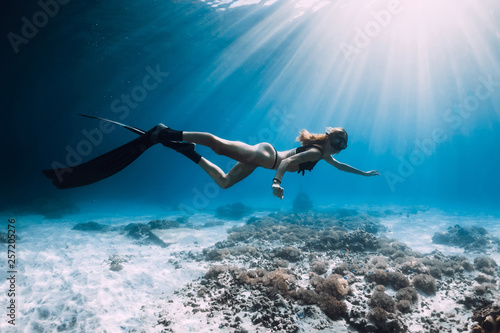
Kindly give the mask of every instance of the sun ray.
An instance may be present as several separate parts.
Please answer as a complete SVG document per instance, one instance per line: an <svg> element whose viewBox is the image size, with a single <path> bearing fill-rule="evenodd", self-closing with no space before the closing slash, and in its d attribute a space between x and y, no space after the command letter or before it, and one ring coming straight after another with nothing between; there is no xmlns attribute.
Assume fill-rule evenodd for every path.
<svg viewBox="0 0 500 333"><path fill-rule="evenodd" d="M316 130L333 125L349 126L361 140L369 141L375 151L386 152L388 145L395 154L408 149L417 138L426 136L443 121L443 112L458 105L478 83L481 77L500 72L499 39L500 4L491 0L480 2L469 0L421 0L417 1L374 0L369 2L302 0L251 3L236 0L220 2L217 8L225 7L230 12L253 6L241 20L254 22L240 37L222 51L207 75L207 81L214 85L221 84L243 68L248 75L249 71L255 71L260 95L255 103L256 108L270 107L285 108L296 115L294 130L298 127L310 127Z"/></svg>

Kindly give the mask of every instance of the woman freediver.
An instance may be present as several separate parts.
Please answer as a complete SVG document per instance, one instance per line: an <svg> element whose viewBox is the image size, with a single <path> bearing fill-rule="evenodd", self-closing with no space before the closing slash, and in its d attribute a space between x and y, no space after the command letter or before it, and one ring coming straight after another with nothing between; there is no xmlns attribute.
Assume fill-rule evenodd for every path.
<svg viewBox="0 0 500 333"><path fill-rule="evenodd" d="M318 161L323 160L340 170L364 176L376 176L381 174L375 170L365 172L343 163L339 162L332 157L347 147L348 136L346 131L341 127L327 128L325 134L311 134L306 130L302 130L297 140L301 143L301 147L279 152L269 143L265 142L254 145L250 145L239 141L231 141L223 139L209 133L197 132L175 131L159 123L157 132L152 134L152 141L168 145L174 142L186 142L184 148L173 147L178 151L197 163L221 188L225 189L230 187L247 177L258 167L276 170L272 185L273 195L281 199L283 198L284 190L281 184L285 172L300 172L304 175L306 170L311 171ZM219 167L197 153L195 149L195 144L206 146L210 148L217 154L226 156L239 162L226 174Z"/></svg>
<svg viewBox="0 0 500 333"><path fill-rule="evenodd" d="M108 177L124 168L150 147L159 143L184 155L200 166L221 188L226 189L246 178L258 167L277 170L272 182L273 196L283 199L284 190L281 184L285 172L300 172L304 175L306 170L311 171L318 161L323 160L340 170L364 176L376 176L381 174L375 170L365 172L343 163L339 162L332 157L347 147L348 137L347 132L341 127L327 128L325 134L311 134L306 130L302 130L297 140L301 143L301 147L279 152L269 143L265 142L254 145L250 145L243 142L226 140L209 133L201 132L176 131L160 123L150 130L146 132L137 128L106 119L93 116L85 116L91 118L98 119L119 125L141 136L128 143L94 159L79 165L61 168L43 170L44 174L53 181L54 185L60 189L70 188L87 185ZM226 156L238 162L227 174L219 167L200 155L195 149L196 144L209 147L217 154Z"/></svg>

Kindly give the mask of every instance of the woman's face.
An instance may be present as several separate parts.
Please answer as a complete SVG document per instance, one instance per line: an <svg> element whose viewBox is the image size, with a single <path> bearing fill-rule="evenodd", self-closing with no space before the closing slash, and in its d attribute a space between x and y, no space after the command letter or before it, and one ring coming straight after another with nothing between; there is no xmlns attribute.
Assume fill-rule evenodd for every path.
<svg viewBox="0 0 500 333"><path fill-rule="evenodd" d="M339 133L333 133L329 135L329 142L332 149L338 153L339 152L347 147L347 138L345 134L346 133L341 132Z"/></svg>

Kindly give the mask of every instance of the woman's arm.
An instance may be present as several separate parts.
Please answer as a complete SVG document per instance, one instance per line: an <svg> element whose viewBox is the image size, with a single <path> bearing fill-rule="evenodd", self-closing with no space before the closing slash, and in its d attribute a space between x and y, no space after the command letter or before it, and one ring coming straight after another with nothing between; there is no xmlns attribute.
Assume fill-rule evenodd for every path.
<svg viewBox="0 0 500 333"><path fill-rule="evenodd" d="M298 154L296 154L282 160L278 166L272 186L273 191L273 195L281 199L283 198L284 189L280 186L284 175L290 165L294 163L301 163L318 160L321 156L321 152L317 149L310 149L306 151Z"/></svg>
<svg viewBox="0 0 500 333"><path fill-rule="evenodd" d="M339 162L329 155L323 159L335 167L340 170L343 171L355 174L366 176L380 176L380 174L377 170L373 170L365 172L348 165L344 163Z"/></svg>

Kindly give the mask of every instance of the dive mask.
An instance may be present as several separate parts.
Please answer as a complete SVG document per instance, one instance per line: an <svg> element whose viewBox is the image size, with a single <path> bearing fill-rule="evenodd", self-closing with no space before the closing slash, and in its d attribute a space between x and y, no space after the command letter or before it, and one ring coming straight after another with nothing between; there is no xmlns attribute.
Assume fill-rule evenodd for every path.
<svg viewBox="0 0 500 333"><path fill-rule="evenodd" d="M330 145L335 149L339 151L344 150L347 146L347 142L346 138L342 137L332 137L334 138L330 138Z"/></svg>

